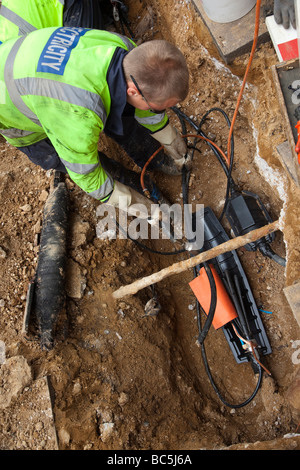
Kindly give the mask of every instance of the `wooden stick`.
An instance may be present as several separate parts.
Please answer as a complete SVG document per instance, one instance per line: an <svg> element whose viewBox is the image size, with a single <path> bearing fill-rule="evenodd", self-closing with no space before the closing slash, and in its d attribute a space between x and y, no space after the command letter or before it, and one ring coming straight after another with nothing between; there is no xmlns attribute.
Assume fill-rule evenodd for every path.
<svg viewBox="0 0 300 470"><path fill-rule="evenodd" d="M280 225L279 220L276 221L243 235L227 241L221 244L184 261L178 262L170 266L148 276L140 279L128 285L121 287L112 294L115 299L118 299L128 295L132 295L144 288L160 281L172 275L177 274L194 267L197 265L207 261L227 252L232 251L269 234L280 229Z"/></svg>

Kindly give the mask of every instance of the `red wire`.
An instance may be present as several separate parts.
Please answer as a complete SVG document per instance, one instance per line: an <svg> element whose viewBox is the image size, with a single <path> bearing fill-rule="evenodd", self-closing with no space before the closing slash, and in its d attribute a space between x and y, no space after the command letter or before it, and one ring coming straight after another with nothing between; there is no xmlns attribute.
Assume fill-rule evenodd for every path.
<svg viewBox="0 0 300 470"><path fill-rule="evenodd" d="M163 146L161 146L151 155L145 164L142 170L140 178L141 184L144 193L145 191L146 193L147 189L144 183L144 178L145 172L148 166L152 160L163 148ZM225 154L214 142L209 139L202 136L200 135L188 134L182 136L183 138L188 137L192 137L199 138L208 142L214 146L221 154L228 164L228 160Z"/></svg>

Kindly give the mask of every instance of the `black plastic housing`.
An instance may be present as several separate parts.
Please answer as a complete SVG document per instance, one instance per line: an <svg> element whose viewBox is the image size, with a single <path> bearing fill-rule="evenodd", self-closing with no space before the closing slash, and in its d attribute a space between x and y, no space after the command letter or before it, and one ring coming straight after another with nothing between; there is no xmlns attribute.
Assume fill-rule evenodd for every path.
<svg viewBox="0 0 300 470"><path fill-rule="evenodd" d="M234 280L238 283L240 290L240 307L248 325L248 331L247 336L256 342L258 355L266 355L272 352L270 344L266 333L252 292L247 278L236 251L235 250L218 256L210 261L216 269L235 305L235 303L228 285L228 279ZM210 207L204 208L204 245L200 252L204 252L229 240L230 239L214 213ZM225 336L235 358L238 363L254 361L249 351L245 350L241 341L236 334L230 323L222 327ZM241 331L241 322L239 320L235 321L238 330Z"/></svg>
<svg viewBox="0 0 300 470"><path fill-rule="evenodd" d="M225 214L235 236L240 236L265 225L272 222L272 220L263 204L258 196L250 192L244 191L243 193L239 192L234 193L229 200L226 209ZM244 247L249 251L256 251L262 243L271 243L274 238L274 234L272 234L253 242L249 243Z"/></svg>

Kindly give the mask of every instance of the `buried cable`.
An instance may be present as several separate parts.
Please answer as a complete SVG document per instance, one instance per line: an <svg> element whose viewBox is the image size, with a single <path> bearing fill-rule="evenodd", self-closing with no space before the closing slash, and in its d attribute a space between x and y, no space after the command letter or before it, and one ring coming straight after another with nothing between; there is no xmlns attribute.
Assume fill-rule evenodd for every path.
<svg viewBox="0 0 300 470"><path fill-rule="evenodd" d="M65 183L59 180L56 172L55 176L54 187L47 200L44 209L42 230L38 262L36 271L34 295L34 308L39 326L41 349L50 350L54 347L54 331L59 314L63 310L65 302L65 272L67 231L68 223L68 192Z"/></svg>

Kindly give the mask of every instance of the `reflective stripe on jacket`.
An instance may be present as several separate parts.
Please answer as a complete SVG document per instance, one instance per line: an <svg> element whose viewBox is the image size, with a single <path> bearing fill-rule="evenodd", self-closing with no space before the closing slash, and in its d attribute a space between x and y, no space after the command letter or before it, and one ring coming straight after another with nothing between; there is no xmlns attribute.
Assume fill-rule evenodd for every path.
<svg viewBox="0 0 300 470"><path fill-rule="evenodd" d="M0 43L15 37L26 34L37 29L55 26L63 26L63 14L64 0L2 0L2 4L0 8Z"/></svg>
<svg viewBox="0 0 300 470"><path fill-rule="evenodd" d="M168 117L166 113L164 112L160 114L155 114L147 110L147 111L143 110L135 109L135 118L142 126L147 128L151 133L154 133L162 129L168 122Z"/></svg>

